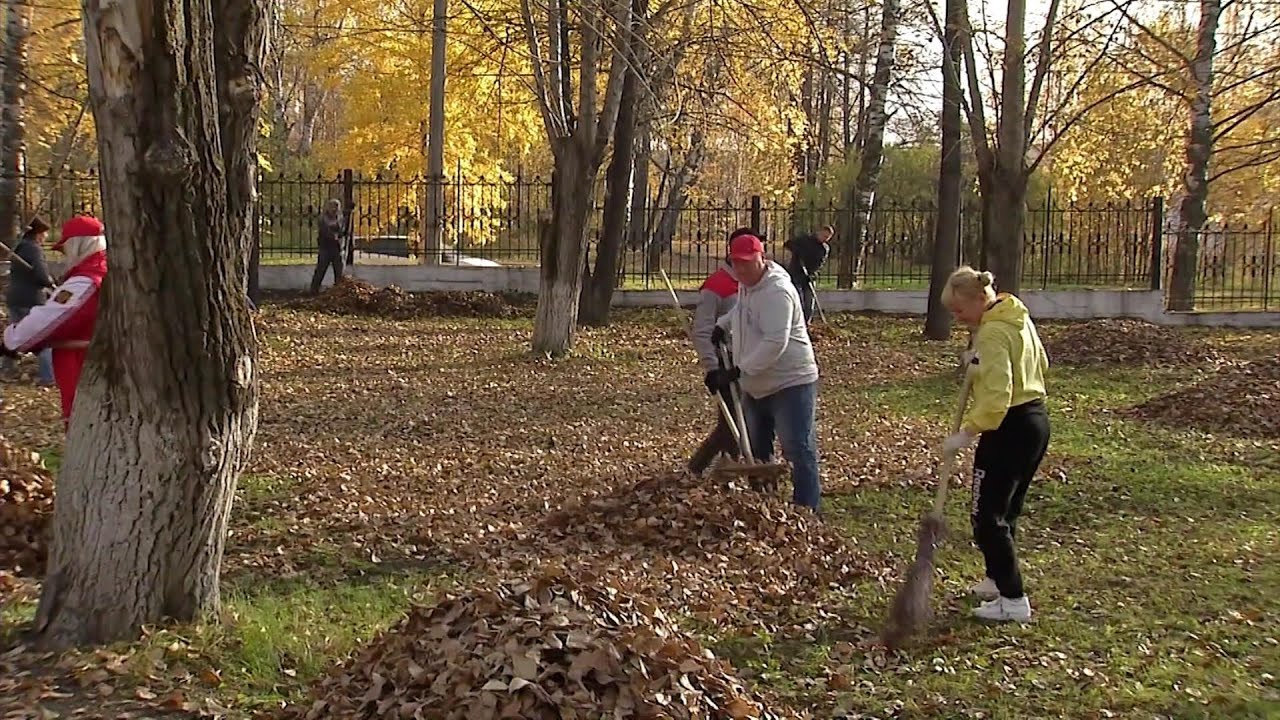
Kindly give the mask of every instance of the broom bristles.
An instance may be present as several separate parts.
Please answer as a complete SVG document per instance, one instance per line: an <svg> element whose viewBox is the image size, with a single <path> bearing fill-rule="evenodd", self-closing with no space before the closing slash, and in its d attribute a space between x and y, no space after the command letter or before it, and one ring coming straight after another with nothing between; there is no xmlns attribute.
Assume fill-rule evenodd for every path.
<svg viewBox="0 0 1280 720"><path fill-rule="evenodd" d="M934 568L934 554L946 531L945 519L931 512L925 514L919 525L915 558L906 575L906 579L896 595L890 609L889 617L881 633L882 642L889 650L896 650L917 630L928 623L932 614L931 602Z"/></svg>

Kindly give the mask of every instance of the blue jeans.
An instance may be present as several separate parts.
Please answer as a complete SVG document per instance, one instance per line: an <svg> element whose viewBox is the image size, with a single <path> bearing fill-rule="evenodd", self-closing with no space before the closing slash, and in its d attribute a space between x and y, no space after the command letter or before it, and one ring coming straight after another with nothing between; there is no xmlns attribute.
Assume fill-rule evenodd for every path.
<svg viewBox="0 0 1280 720"><path fill-rule="evenodd" d="M52 364L52 353L51 349L45 349L37 353L38 369L38 382L45 384L52 384L54 380ZM10 323L15 324L19 322L29 314L31 308L18 308L11 306L8 308L9 312Z"/></svg>
<svg viewBox="0 0 1280 720"><path fill-rule="evenodd" d="M772 458L775 431L787 458L792 463L793 503L818 510L821 495L815 420L818 382L786 388L763 398L754 398L744 395L743 404L752 452L758 460L767 461Z"/></svg>

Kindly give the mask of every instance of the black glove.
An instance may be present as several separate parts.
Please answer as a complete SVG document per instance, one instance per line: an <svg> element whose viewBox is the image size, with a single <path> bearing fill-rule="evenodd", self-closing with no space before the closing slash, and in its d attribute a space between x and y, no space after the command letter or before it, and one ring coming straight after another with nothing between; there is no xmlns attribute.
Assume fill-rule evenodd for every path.
<svg viewBox="0 0 1280 720"><path fill-rule="evenodd" d="M10 349L2 343L0 343L0 357L15 358L21 357L19 353L15 351Z"/></svg>
<svg viewBox="0 0 1280 720"><path fill-rule="evenodd" d="M728 339L727 334L723 327L719 325L715 325L710 338L714 346L722 346L726 344Z"/></svg>
<svg viewBox="0 0 1280 720"><path fill-rule="evenodd" d="M733 367L731 368L719 368L708 372L705 377L704 382L709 394L727 391L733 382L739 379L741 374L739 368Z"/></svg>

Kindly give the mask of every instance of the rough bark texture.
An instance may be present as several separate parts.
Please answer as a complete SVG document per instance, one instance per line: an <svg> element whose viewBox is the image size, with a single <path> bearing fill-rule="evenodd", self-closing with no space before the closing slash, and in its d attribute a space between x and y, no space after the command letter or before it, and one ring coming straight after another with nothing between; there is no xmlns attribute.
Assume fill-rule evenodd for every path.
<svg viewBox="0 0 1280 720"><path fill-rule="evenodd" d="M86 59L99 148L104 215L112 243L96 333L80 383L58 487L51 556L35 628L42 645L54 647L136 638L144 624L195 618L218 609L220 564L236 479L247 462L257 421L256 342L245 298L257 104L263 35L259 0L233 0L217 5L198 0L179 6L153 0L123 5L92 0L85 5Z"/></svg>
<svg viewBox="0 0 1280 720"><path fill-rule="evenodd" d="M943 38L943 61L940 159L937 204L930 287L924 333L927 338L935 340L949 339L951 326L951 315L941 301L941 293L950 274L956 267L961 215L962 158L961 137L962 132L960 71L961 55L960 31L963 9L962 0L948 0L946 6L946 25Z"/></svg>
<svg viewBox="0 0 1280 720"><path fill-rule="evenodd" d="M536 352L556 357L562 356L571 349L582 287L587 245L585 235L587 218L592 194L583 191L585 178L595 176L596 169L589 167L589 161L567 142L561 141L566 147L558 152L552 173L551 194L552 215L550 225L542 243L541 254L540 287L532 346Z"/></svg>
<svg viewBox="0 0 1280 720"><path fill-rule="evenodd" d="M1216 44L1216 33L1221 11L1221 0L1201 0L1196 52L1192 67L1194 92L1190 106L1190 129L1186 148L1187 170L1184 176L1183 196L1178 210L1180 219L1170 284L1169 305L1171 310L1188 311L1194 308L1195 284L1201 234L1207 217L1206 203L1209 189L1208 172L1213 151L1214 129L1212 115L1213 60Z"/></svg>
<svg viewBox="0 0 1280 720"><path fill-rule="evenodd" d="M854 204L849 231L845 239L838 267L838 286L842 288L853 287L860 273L863 244L863 236L868 225L882 165L884 132L887 120L886 101L893 74L896 40L900 17L900 0L885 0L883 10L878 52L866 115L866 135L853 195Z"/></svg>
<svg viewBox="0 0 1280 720"><path fill-rule="evenodd" d="M1000 291L1015 293L1019 291L1022 262L1023 230L1026 217L1025 198L1029 177L1026 171L1026 151L1028 139L1026 133L1026 49L1025 34L1026 0L1009 0L1007 7L1005 49L1003 56L1001 102L1001 112L997 125L997 148L995 153L994 184L989 202L993 222L990 228L989 269L995 276Z"/></svg>
<svg viewBox="0 0 1280 720"><path fill-rule="evenodd" d="M0 91L0 195L0 242L12 248L22 230L24 197L23 183L25 152L25 102L27 90L28 41L30 36L33 6L23 0L7 0L6 5L6 29L3 59L3 79Z"/></svg>

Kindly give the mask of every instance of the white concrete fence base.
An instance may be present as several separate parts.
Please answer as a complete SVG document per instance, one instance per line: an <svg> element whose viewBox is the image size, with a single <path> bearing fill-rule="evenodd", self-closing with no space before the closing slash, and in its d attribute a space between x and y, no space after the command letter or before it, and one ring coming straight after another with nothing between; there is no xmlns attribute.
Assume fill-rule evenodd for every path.
<svg viewBox="0 0 1280 720"><path fill-rule="evenodd" d="M1076 290L1029 290L1019 294L1036 319L1081 320L1111 318L1131 318L1162 325L1228 326L1239 327L1280 327L1280 312L1165 312L1163 292L1147 290L1080 289ZM539 269L516 267L482 268L449 266L397 265L357 265L346 268L347 274L379 287L394 285L411 292L450 291L475 291L537 293L539 283ZM825 312L856 311L874 311L888 314L923 315L927 307L927 293L923 291L871 290L823 290L818 293L819 302ZM259 287L269 291L301 291L309 288L314 267L307 265L262 265L259 270ZM665 307L672 303L667 290L643 290L614 292L613 305L619 307ZM697 301L696 291L682 290L677 292L682 303L689 307Z"/></svg>

